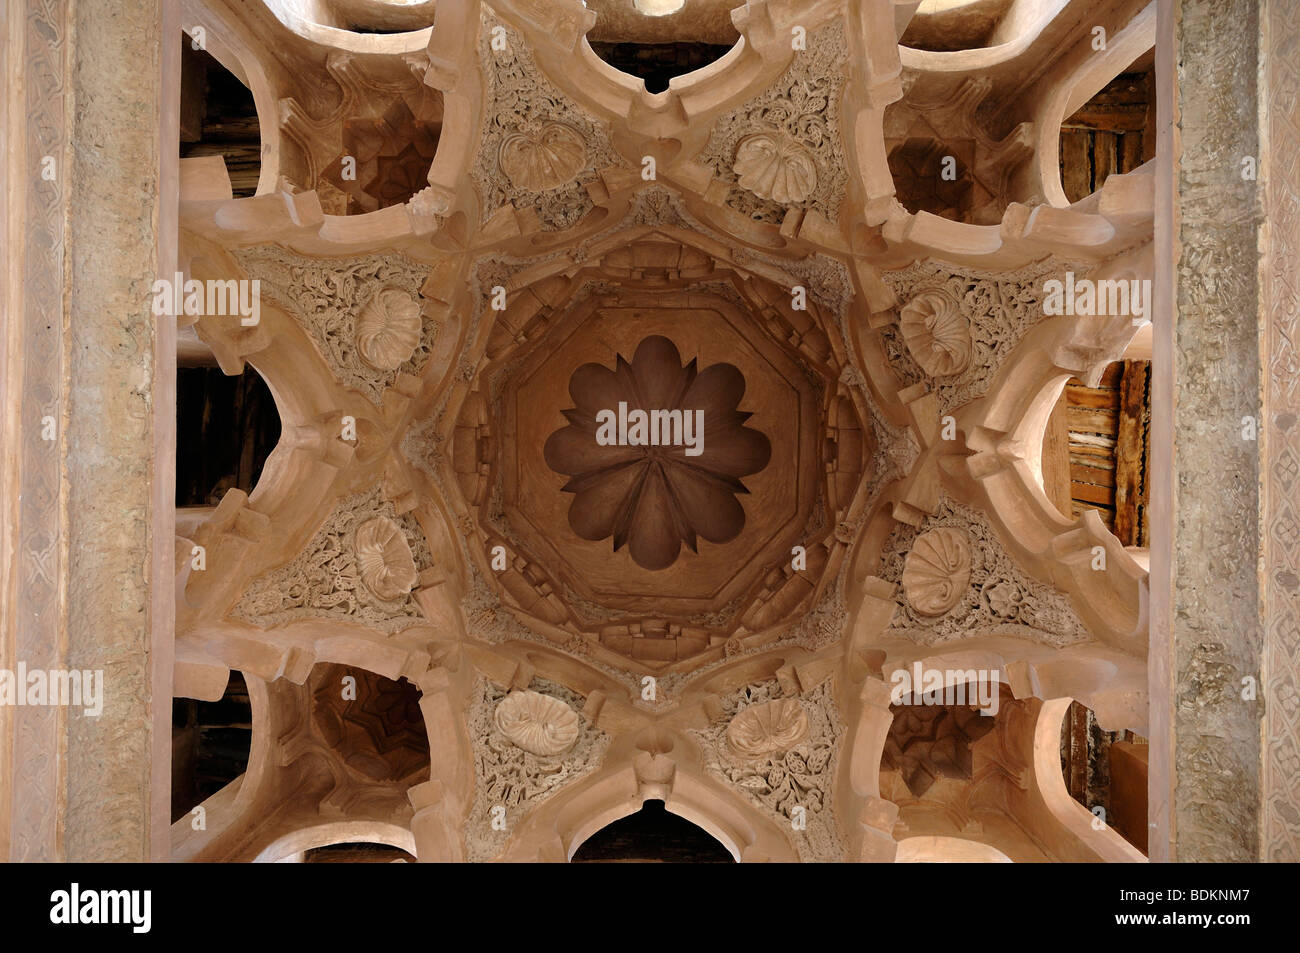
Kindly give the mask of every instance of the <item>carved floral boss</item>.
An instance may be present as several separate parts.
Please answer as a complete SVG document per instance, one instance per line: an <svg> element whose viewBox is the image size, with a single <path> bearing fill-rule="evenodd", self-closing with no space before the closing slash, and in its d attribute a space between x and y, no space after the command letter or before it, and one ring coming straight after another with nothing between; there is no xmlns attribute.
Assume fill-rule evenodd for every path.
<svg viewBox="0 0 1300 953"><path fill-rule="evenodd" d="M718 544L735 539L744 527L745 513L736 495L749 493L740 478L760 471L768 464L772 450L766 435L744 424L751 414L737 409L746 387L742 373L732 364L716 363L698 372L696 358L683 367L677 346L660 335L641 340L630 363L618 354L614 370L597 363L587 363L574 370L568 387L575 407L562 411L570 423L550 435L543 451L549 468L572 478L561 489L574 495L568 514L569 525L580 538L597 542L612 536L615 552L626 545L633 560L645 570L663 570L676 562L682 542L697 552L697 536Z"/></svg>

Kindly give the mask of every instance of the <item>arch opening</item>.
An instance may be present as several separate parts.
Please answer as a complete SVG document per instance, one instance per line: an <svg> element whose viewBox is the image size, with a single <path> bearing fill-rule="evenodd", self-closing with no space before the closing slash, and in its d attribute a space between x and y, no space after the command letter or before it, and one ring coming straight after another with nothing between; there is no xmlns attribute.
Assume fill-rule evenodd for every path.
<svg viewBox="0 0 1300 953"><path fill-rule="evenodd" d="M644 802L640 810L617 819L596 832L579 846L570 859L575 863L732 863L736 860L725 846L701 827L667 809L664 801L651 799Z"/></svg>
<svg viewBox="0 0 1300 953"><path fill-rule="evenodd" d="M177 369L176 506L181 509L214 507L231 488L251 493L281 435L281 422L275 400L265 380L247 363L242 374L229 376L215 366L181 367Z"/></svg>
<svg viewBox="0 0 1300 953"><path fill-rule="evenodd" d="M189 158L218 155L223 157L234 198L254 196L261 172L262 136L254 96L244 83L187 34L182 33L180 113L180 158Z"/></svg>
<svg viewBox="0 0 1300 953"><path fill-rule="evenodd" d="M174 823L246 772L252 744L252 710L247 686L241 672L232 669L224 694L218 701L208 702L187 698L173 698L171 818Z"/></svg>

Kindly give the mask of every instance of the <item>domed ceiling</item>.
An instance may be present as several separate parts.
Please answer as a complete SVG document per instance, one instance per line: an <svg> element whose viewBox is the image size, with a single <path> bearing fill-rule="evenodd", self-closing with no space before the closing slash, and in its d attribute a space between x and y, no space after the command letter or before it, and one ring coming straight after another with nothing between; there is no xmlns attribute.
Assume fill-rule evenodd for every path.
<svg viewBox="0 0 1300 953"><path fill-rule="evenodd" d="M305 29L295 40L316 57L300 78L258 73L253 93L280 103L282 121L262 120L279 185L234 201L218 167L186 166L182 255L192 276L258 279L263 303L258 326L202 314L195 328L228 374L250 362L270 383L285 429L253 493L231 492L184 543L205 547L206 571L180 567L177 619L178 691L212 697L232 666L259 680L304 683L316 665L347 665L420 686L432 771L395 816L446 859L567 857L589 817L616 816L633 790L710 821L746 859L892 859L907 790L882 788L891 671L918 660L1000 671L1013 692L994 732L973 732L959 764L932 771L936 793L974 784L984 793L933 815L931 834L1034 780L1023 748L1060 698L1081 698L1111 724L1145 729L1145 569L1094 517L1065 517L1044 496L1040 461L1044 422L1068 376L1095 380L1139 329L1129 315L1064 318L1043 312L1044 283L1067 274L1128 280L1150 275L1151 167L1117 177L1077 206L1051 203L1058 159L1020 126L982 127L994 106L1023 123L1058 124L1061 116L1016 114L1023 63L1000 48L960 69L901 66L898 42L909 4L750 1L729 16L743 38L729 55L654 94L597 59L585 38L597 14L572 0L439 0L431 31L346 40ZM919 164L908 165L907 196L896 193L889 149L924 133L968 140L981 187L978 215L913 208ZM570 747L542 756L511 744L492 714L506 696L527 690L554 699L533 706L582 716ZM385 188L341 178L340 150L365 148L360 165ZM369 782L409 775L412 744L400 744L401 767L361 766ZM394 170L433 154L426 174L408 199ZM1104 15L1118 37L1134 12L1116 3ZM325 106L312 83L341 90ZM1047 55L1033 36L1024 56Z"/></svg>

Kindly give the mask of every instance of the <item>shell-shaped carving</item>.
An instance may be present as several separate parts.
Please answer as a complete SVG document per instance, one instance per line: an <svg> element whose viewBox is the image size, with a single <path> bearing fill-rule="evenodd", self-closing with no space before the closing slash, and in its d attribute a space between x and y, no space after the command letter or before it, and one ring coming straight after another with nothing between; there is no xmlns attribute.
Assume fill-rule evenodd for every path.
<svg viewBox="0 0 1300 953"><path fill-rule="evenodd" d="M971 357L972 343L968 321L961 312L958 302L948 293L938 288L920 293L901 309L899 323L904 340L913 357L926 372L933 376L948 376L960 373L968 366Z"/></svg>
<svg viewBox="0 0 1300 953"><path fill-rule="evenodd" d="M586 146L581 135L573 128L562 123L547 123L535 136L520 131L507 136L502 142L499 154L499 166L517 190L540 191L556 188L574 179L585 166L587 157Z"/></svg>
<svg viewBox="0 0 1300 953"><path fill-rule="evenodd" d="M364 585L380 600L391 602L405 598L417 582L417 572L411 550L401 529L392 521L383 517L376 517L362 524L356 532L355 548L360 577Z"/></svg>
<svg viewBox="0 0 1300 953"><path fill-rule="evenodd" d="M419 303L406 292L392 287L380 291L363 306L357 317L355 331L357 349L363 361L376 370L393 370L407 361L419 343L422 323Z"/></svg>
<svg viewBox="0 0 1300 953"><path fill-rule="evenodd" d="M494 715L496 726L509 741L523 750L538 756L555 756L568 751L574 745L579 733L579 715L562 700L532 691L517 691L509 693L498 705Z"/></svg>
<svg viewBox="0 0 1300 953"><path fill-rule="evenodd" d="M733 168L738 177L738 184L762 198L766 198L782 204L803 201L813 192L817 183L816 163L811 153L801 145L784 136L768 133L759 133L747 137L739 143Z"/></svg>
<svg viewBox="0 0 1300 953"><path fill-rule="evenodd" d="M727 744L737 753L750 758L787 751L805 738L810 730L807 713L796 698L783 698L745 708L733 718L726 731Z"/></svg>
<svg viewBox="0 0 1300 953"><path fill-rule="evenodd" d="M922 534L914 542L904 564L902 583L906 597L915 611L924 616L939 616L951 609L961 598L969 583L971 567L971 555L968 540L960 530L942 527Z"/></svg>

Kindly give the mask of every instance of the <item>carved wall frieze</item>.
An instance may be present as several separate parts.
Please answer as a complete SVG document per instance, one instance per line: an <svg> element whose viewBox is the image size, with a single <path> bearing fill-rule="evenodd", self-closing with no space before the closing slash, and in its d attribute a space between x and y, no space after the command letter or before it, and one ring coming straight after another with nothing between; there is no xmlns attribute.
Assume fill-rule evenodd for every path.
<svg viewBox="0 0 1300 953"><path fill-rule="evenodd" d="M288 563L252 580L232 613L234 618L264 627L313 618L354 621L392 632L410 625L422 617L409 593L416 574L432 565L432 557L417 522L410 513L399 516L377 487L341 501L303 550ZM410 564L403 558L402 547L406 547Z"/></svg>
<svg viewBox="0 0 1300 953"><path fill-rule="evenodd" d="M894 621L884 635L931 645L1013 629L1034 640L1059 647L1093 638L1075 613L1063 593L1024 574L1004 548L983 513L944 496L936 514L927 518L920 529L904 524L897 525L882 554L882 579L900 584ZM909 587L904 577L911 559L914 583L917 563L911 556L919 541L926 550L925 537L936 531L961 534L969 544L969 569L967 583L947 610L931 615L911 604L908 590L919 591L915 585ZM919 600L926 611L933 612L948 599L934 601L929 591ZM959 579L965 559L951 561Z"/></svg>
<svg viewBox="0 0 1300 953"><path fill-rule="evenodd" d="M783 699L779 681L772 679L734 691L721 700L721 718L707 729L690 730L703 749L705 769L716 779L733 788L771 815L789 834L802 861L836 861L843 859L843 843L832 812L831 796L843 730L842 720L827 683L796 699ZM731 723L746 712L774 703L796 703L807 721L807 735L786 750L752 756L736 753L728 739Z"/></svg>
<svg viewBox="0 0 1300 953"><path fill-rule="evenodd" d="M484 7L479 46L486 82L484 108L485 124L471 176L479 193L483 221L508 201L520 208L535 208L544 230L561 230L573 226L595 206L584 187L600 170L626 164L611 145L606 125L578 106L545 77L536 64L527 40ZM494 32L505 41L493 42Z"/></svg>
<svg viewBox="0 0 1300 953"><path fill-rule="evenodd" d="M881 272L881 278L903 304L898 323L880 328L889 361L906 386L929 380L939 399L942 414L984 396L998 368L1029 329L1043 319L1044 282L1068 269L1084 272L1089 266L1070 264L1053 258L1010 272L963 268L929 260L919 261L903 269ZM968 337L960 332L964 321Z"/></svg>
<svg viewBox="0 0 1300 953"><path fill-rule="evenodd" d="M717 120L701 158L719 178L735 185L725 200L730 207L758 221L779 226L789 207L814 208L831 221L836 220L847 182L846 165L840 125L840 102L847 77L847 45L842 25L836 20L821 27L807 37L807 50L797 51L785 73L765 91ZM785 197L783 201L775 184L779 178ZM774 163L760 158L764 154L777 157ZM773 175L758 174L761 165Z"/></svg>
<svg viewBox="0 0 1300 953"><path fill-rule="evenodd" d="M534 678L531 691L513 693L514 697L535 695L567 708L576 720L573 740L563 749L551 755L538 755L519 746L500 728L498 712L509 694L481 676L476 684L468 716L468 727L474 754L475 796L467 824L468 860L486 861L500 854L509 838L509 831L517 827L525 815L566 786L599 768L610 739L581 713L584 697L557 683Z"/></svg>
<svg viewBox="0 0 1300 953"><path fill-rule="evenodd" d="M426 279L429 267L394 253L328 259L308 258L271 244L236 250L232 253L250 277L260 280L262 294L292 315L309 334L340 384L355 389L377 404L400 372L418 376L429 358L437 332L436 324L419 316L420 290ZM419 317L418 336L407 357L393 364L416 328L412 318ZM407 302L417 307L414 317Z"/></svg>

